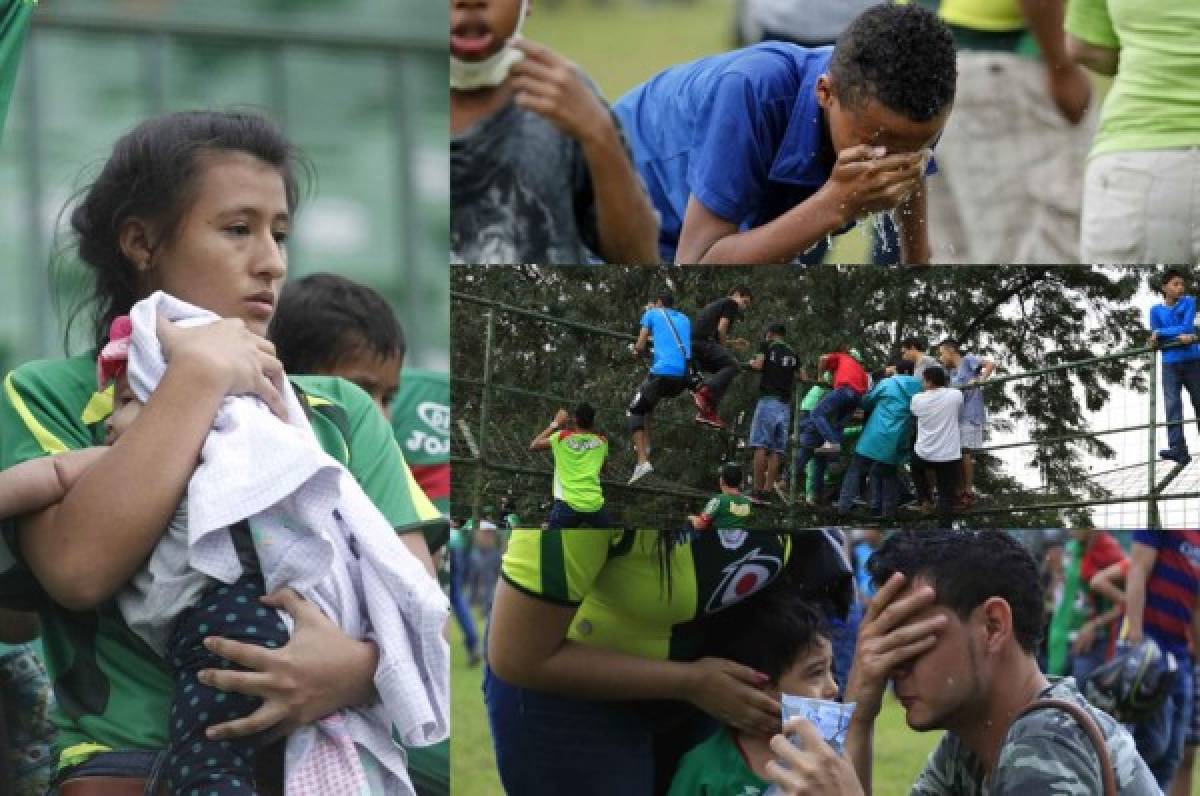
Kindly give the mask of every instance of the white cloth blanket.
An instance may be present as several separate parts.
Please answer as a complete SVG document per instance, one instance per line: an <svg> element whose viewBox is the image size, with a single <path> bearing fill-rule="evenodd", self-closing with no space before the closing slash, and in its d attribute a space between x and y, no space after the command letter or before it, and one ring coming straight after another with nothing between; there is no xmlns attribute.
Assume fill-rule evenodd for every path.
<svg viewBox="0 0 1200 796"><path fill-rule="evenodd" d="M187 490L189 566L219 581L230 584L243 574L228 527L247 519L268 592L289 586L317 605L351 637L374 640L380 652L374 682L380 699L375 705L345 709L340 715L354 742L374 756L386 774L385 794L413 794L403 749L392 741L392 729L406 746L426 746L447 738L449 730L449 649L443 635L449 604L437 583L397 537L394 530L344 467L321 449L293 390L285 381L283 393L289 416L286 423L276 418L256 396L228 396L220 407ZM158 292L134 305L128 371L130 387L145 402L167 367L155 331L157 314L181 326L203 325L219 320L214 314ZM324 738L319 724L299 729L287 739L287 771L300 768L303 760L338 758L337 743ZM305 789L288 779L289 795Z"/></svg>

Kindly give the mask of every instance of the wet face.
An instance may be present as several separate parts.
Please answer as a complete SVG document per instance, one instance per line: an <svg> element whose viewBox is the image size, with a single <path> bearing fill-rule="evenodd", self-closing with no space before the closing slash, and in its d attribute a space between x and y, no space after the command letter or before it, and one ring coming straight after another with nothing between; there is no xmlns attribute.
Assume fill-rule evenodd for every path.
<svg viewBox="0 0 1200 796"><path fill-rule="evenodd" d="M1181 277L1177 276L1164 283L1162 290L1165 299L1170 302L1176 301L1185 293L1185 280Z"/></svg>
<svg viewBox="0 0 1200 796"><path fill-rule="evenodd" d="M141 272L143 295L161 289L181 299L227 318L241 318L254 333L265 336L287 268L286 240L291 227L283 176L272 166L246 153L201 153L193 200L172 236L155 246L155 232L133 220L122 231L125 252Z"/></svg>
<svg viewBox="0 0 1200 796"><path fill-rule="evenodd" d="M106 432L105 445L112 445L130 427L143 405L136 398L129 385L127 376L123 374L114 382L113 395L113 411L105 422Z"/></svg>
<svg viewBox="0 0 1200 796"><path fill-rule="evenodd" d="M341 357L333 367L315 372L325 375L342 377L354 383L366 391L385 418L390 418L390 405L394 400L398 389L402 359L398 356L381 356L365 345L352 346L349 353Z"/></svg>
<svg viewBox="0 0 1200 796"><path fill-rule="evenodd" d="M521 9L520 0L450 0L450 54L463 61L475 62L484 60L502 49L516 30L520 21Z"/></svg>
<svg viewBox="0 0 1200 796"><path fill-rule="evenodd" d="M918 122L889 109L876 100L868 98L856 105L848 105L838 98L833 89L832 77L824 75L817 80L817 101L826 114L834 153L859 145L867 145L884 148L887 154L912 153L931 148L943 129L950 115L950 107L944 108L940 114L926 121Z"/></svg>
<svg viewBox="0 0 1200 796"><path fill-rule="evenodd" d="M908 725L912 730L923 731L947 727L961 711L967 710L980 699L982 689L978 667L978 653L972 636L973 622L964 623L953 611L935 604L912 620L917 621L938 614L946 616L947 620L933 648L893 671L892 678L896 696L904 708Z"/></svg>
<svg viewBox="0 0 1200 796"><path fill-rule="evenodd" d="M830 640L819 636L816 641L800 653L791 667L780 676L777 689L783 693L809 698L831 700L836 699L838 692L833 670L833 652Z"/></svg>

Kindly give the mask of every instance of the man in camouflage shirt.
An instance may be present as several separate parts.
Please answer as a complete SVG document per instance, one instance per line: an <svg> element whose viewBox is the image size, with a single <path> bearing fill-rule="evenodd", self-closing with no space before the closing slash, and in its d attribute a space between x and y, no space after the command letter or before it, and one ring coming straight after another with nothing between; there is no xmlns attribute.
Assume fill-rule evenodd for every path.
<svg viewBox="0 0 1200 796"><path fill-rule="evenodd" d="M1066 699L1084 707L1102 731L1120 796L1149 796L1161 793L1128 732L1109 716L1087 704L1071 679L1046 679L1034 656L1042 630L1042 597L1036 562L1020 543L1003 531L900 531L889 538L872 557L867 568L878 591L863 623L844 700L858 703L846 740L846 759L838 756L807 727L790 722L784 731L799 735L801 747L780 736L772 742L777 759L768 765L769 778L786 794L870 794L872 733L886 685L891 680L910 727L916 731L947 730L910 791L917 796L1033 796L1071 794L1098 796L1104 792L1099 757L1085 730L1067 712L1044 708L1017 719L1023 708L1038 698Z"/></svg>

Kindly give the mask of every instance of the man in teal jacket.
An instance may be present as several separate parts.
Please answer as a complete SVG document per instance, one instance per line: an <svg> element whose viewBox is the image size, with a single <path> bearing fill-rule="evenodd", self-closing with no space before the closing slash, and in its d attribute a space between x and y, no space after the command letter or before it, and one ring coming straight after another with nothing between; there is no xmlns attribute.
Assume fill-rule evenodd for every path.
<svg viewBox="0 0 1200 796"><path fill-rule="evenodd" d="M911 414L909 407L912 396L922 391L922 382L913 376L913 362L903 361L897 367L896 375L880 380L864 397L862 404L864 410L870 412L863 432L856 445L854 455L843 481L837 508L839 515L848 514L859 494L863 475L868 471L874 486L873 505L880 508L883 520L895 519L899 490L897 467L908 457Z"/></svg>

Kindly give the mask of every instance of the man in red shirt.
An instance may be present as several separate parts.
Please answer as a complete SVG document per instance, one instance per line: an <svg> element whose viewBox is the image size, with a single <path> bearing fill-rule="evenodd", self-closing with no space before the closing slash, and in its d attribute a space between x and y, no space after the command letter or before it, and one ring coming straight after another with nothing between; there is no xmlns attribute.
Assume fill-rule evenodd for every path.
<svg viewBox="0 0 1200 796"><path fill-rule="evenodd" d="M860 407L862 398L868 388L868 379L861 363L861 356L856 350L843 347L836 351L822 355L818 361L817 374L828 371L832 374L832 388L813 409L800 428L796 458L795 474L804 474L810 458L815 460L814 482L819 485L824 484L824 471L829 457L839 454L844 426L854 411Z"/></svg>
<svg viewBox="0 0 1200 796"><path fill-rule="evenodd" d="M1087 676L1111 656L1115 625L1122 612L1122 607L1114 604L1088 586L1095 575L1112 565L1125 560L1125 554L1119 543L1108 532L1091 529L1072 529L1071 534L1081 546L1080 585L1079 597L1085 602L1085 620L1079 628L1072 643L1072 673L1077 683L1082 683Z"/></svg>

